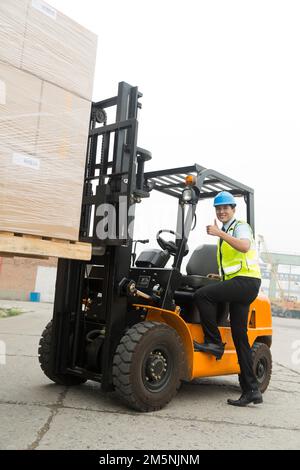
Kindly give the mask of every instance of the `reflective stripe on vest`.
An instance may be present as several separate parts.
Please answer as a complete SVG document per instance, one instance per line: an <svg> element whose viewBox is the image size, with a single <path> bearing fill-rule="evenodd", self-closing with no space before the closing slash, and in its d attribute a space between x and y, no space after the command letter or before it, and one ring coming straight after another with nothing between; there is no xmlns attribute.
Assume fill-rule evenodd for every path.
<svg viewBox="0 0 300 470"><path fill-rule="evenodd" d="M219 240L218 247L217 257L220 275L226 280L230 279L238 275L250 277L261 278L260 268L253 235L252 236L250 250L246 253L239 252L224 241ZM235 230L238 224L245 222L240 221L235 221L235 223L230 226L227 232L228 233L233 236Z"/></svg>
<svg viewBox="0 0 300 470"><path fill-rule="evenodd" d="M239 263L239 264L232 266L223 268L225 274L227 275L235 273L239 271L240 271L241 267L242 267L242 263Z"/></svg>
<svg viewBox="0 0 300 470"><path fill-rule="evenodd" d="M258 259L254 259L252 260L247 260L247 264L250 265L255 265L259 263Z"/></svg>

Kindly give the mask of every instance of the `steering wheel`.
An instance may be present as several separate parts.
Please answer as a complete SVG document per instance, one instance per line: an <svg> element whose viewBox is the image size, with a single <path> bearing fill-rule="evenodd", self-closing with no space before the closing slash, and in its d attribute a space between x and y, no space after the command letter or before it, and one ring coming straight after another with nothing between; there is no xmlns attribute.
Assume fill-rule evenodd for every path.
<svg viewBox="0 0 300 470"><path fill-rule="evenodd" d="M172 240L167 241L163 238L161 236L162 233L168 233L174 235L175 237L180 239L180 235L177 233L171 230L160 230L157 234L156 238L159 246L164 250L169 251L167 252L171 255L176 256L177 252L178 252L179 246L177 246L175 242L171 241ZM188 254L189 250L187 244L185 244L184 252L184 256Z"/></svg>

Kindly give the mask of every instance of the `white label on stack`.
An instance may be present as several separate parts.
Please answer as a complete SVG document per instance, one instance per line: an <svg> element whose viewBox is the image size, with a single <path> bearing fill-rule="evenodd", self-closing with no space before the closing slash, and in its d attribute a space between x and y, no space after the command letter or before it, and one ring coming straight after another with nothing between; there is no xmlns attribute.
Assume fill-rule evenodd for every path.
<svg viewBox="0 0 300 470"><path fill-rule="evenodd" d="M13 156L13 164L16 165L25 167L30 168L35 170L39 170L40 168L40 160L37 158L35 158L30 155L19 153L14 153Z"/></svg>
<svg viewBox="0 0 300 470"><path fill-rule="evenodd" d="M5 105L6 103L6 83L2 80L0 78L0 105Z"/></svg>
<svg viewBox="0 0 300 470"><path fill-rule="evenodd" d="M57 16L57 10L52 7L46 3L42 0L32 0L32 7L33 7L44 14L53 19L56 20Z"/></svg>

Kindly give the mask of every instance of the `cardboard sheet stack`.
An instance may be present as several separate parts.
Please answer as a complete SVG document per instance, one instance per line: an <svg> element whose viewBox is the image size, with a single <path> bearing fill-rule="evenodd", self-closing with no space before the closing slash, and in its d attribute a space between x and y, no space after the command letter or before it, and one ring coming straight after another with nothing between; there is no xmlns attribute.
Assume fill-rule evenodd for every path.
<svg viewBox="0 0 300 470"><path fill-rule="evenodd" d="M97 37L41 0L1 0L0 5L0 204L0 231L5 231L71 240L78 240L85 163L97 44Z"/></svg>

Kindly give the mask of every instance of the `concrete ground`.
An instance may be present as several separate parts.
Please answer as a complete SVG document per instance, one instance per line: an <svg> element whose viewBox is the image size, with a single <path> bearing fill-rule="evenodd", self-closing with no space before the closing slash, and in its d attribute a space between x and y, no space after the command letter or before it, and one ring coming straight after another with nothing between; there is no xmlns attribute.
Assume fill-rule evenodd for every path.
<svg viewBox="0 0 300 470"><path fill-rule="evenodd" d="M186 449L191 450L214 449L300 449L300 320L274 318L274 337L272 350L274 362L272 382L264 396L264 405L237 408L226 405L227 398L240 396L236 376L205 379L183 385L176 398L165 408L158 412L146 414L131 411L116 401L113 396L105 394L100 390L100 385L89 381L85 385L69 388L52 384L43 374L38 364L37 351L40 334L51 316L53 305L0 301L0 307L23 307L26 313L20 316L0 320L0 449L47 449L148 450ZM6 344L6 365L2 356Z"/></svg>

